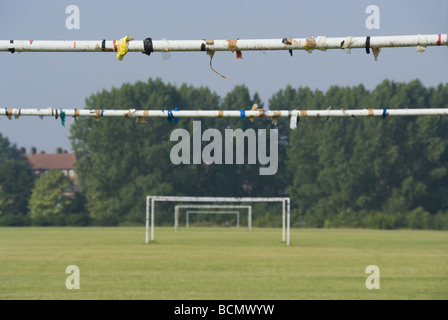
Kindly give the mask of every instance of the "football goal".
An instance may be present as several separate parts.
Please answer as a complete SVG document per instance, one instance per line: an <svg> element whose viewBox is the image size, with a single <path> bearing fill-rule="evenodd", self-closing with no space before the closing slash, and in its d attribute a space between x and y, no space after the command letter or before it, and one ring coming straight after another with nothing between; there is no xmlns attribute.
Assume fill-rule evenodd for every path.
<svg viewBox="0 0 448 320"><path fill-rule="evenodd" d="M197 215L206 214L232 214L236 215L236 226L239 227L239 222L240 212L238 211L204 211L188 210L186 213L186 228L190 227L189 226L189 220L190 214L199 214Z"/></svg>
<svg viewBox="0 0 448 320"><path fill-rule="evenodd" d="M185 208L188 209L247 209L248 215L248 225L249 231L251 231L252 223L252 205L230 205L226 204L226 205L221 204L203 205L186 204L184 205L175 205L174 220L175 220L174 225L176 232L179 225L179 218L180 210ZM237 226L239 226L240 211L233 211L234 213L237 212ZM189 216L189 211L187 211L186 220L186 226L188 227ZM200 213L204 213L204 211L200 211Z"/></svg>
<svg viewBox="0 0 448 320"><path fill-rule="evenodd" d="M149 230L151 230L151 241L154 241L155 211L155 202L176 202L180 203L187 202L205 202L219 204L224 202L229 203L273 202L277 202L282 204L282 240L288 247L290 244L290 197L204 197L182 196L152 196L148 195L146 199L146 239L145 243L149 244Z"/></svg>

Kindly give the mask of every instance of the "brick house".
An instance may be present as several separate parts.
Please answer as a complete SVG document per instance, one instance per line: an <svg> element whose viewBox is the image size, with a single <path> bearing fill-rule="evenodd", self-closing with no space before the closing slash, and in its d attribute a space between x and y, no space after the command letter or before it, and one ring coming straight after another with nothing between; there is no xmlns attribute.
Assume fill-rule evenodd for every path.
<svg viewBox="0 0 448 320"><path fill-rule="evenodd" d="M63 172L67 176L74 182L74 190L67 190L67 194L73 194L74 191L78 189L77 180L74 164L76 159L74 154L69 153L65 150L58 148L56 149L56 153L47 153L44 151L37 153L36 148L32 147L30 153L26 153L26 151L23 147L21 150L24 155L28 160L32 166L34 173L38 176L50 170L58 170Z"/></svg>

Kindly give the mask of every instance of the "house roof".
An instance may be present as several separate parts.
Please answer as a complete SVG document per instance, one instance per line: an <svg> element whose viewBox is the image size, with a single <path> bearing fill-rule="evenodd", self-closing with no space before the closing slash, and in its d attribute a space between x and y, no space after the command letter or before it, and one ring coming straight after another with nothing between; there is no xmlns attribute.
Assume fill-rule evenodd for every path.
<svg viewBox="0 0 448 320"><path fill-rule="evenodd" d="M74 154L62 153L49 154L45 153L38 153L36 154L25 154L32 166L34 170L50 170L54 169L63 170L69 170L74 169L74 163L76 159Z"/></svg>

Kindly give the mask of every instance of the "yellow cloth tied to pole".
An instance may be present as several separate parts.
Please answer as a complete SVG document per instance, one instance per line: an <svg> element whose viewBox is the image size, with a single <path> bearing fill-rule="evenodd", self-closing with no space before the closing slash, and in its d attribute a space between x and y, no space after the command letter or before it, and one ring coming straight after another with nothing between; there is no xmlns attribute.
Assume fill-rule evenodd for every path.
<svg viewBox="0 0 448 320"><path fill-rule="evenodd" d="M128 35L116 41L116 48L117 46L116 56L120 62L123 58L126 54L128 50L128 42L133 40L135 39L131 36Z"/></svg>

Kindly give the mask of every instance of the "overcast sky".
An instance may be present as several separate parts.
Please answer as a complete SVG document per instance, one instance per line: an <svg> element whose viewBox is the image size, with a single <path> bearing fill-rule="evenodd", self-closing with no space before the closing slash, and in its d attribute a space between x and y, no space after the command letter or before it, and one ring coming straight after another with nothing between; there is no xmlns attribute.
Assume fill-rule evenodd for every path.
<svg viewBox="0 0 448 320"><path fill-rule="evenodd" d="M149 36L155 40L245 39L298 38L322 36L332 37L436 34L448 32L448 0L386 0L376 1L352 0L276 1L256 0L193 0L135 1L95 0L11 1L0 0L0 40L115 40L129 34L139 41ZM325 91L332 85L353 86L363 83L370 91L385 79L407 82L418 78L427 87L448 82L448 49L444 47L430 47L423 53L417 53L416 48L384 48L377 61L361 49L353 49L350 55L341 50L315 51L310 54L305 51L295 51L292 58L287 51L263 52L243 52L243 60L236 60L233 52L216 52L213 62L215 69L231 77L224 80L209 68L209 58L204 52L172 53L170 59L164 60L161 53L154 53L150 57L137 53L128 53L121 62L117 60L114 53L0 53L0 107L27 108L83 108L87 97L104 89L108 90L121 84L157 78L179 86L184 83L195 86L207 86L222 97L237 85L245 84L253 95L256 91L267 105L272 95L289 85L295 88L304 86ZM0 121L0 132L18 147L33 147L53 154L58 146L70 151L69 128L74 121L67 119L65 128L54 118L23 117L11 120L4 117ZM80 29L66 29L66 19L70 16L65 12L68 5L77 5L80 11ZM380 10L380 30L368 29L366 7L375 4Z"/></svg>

